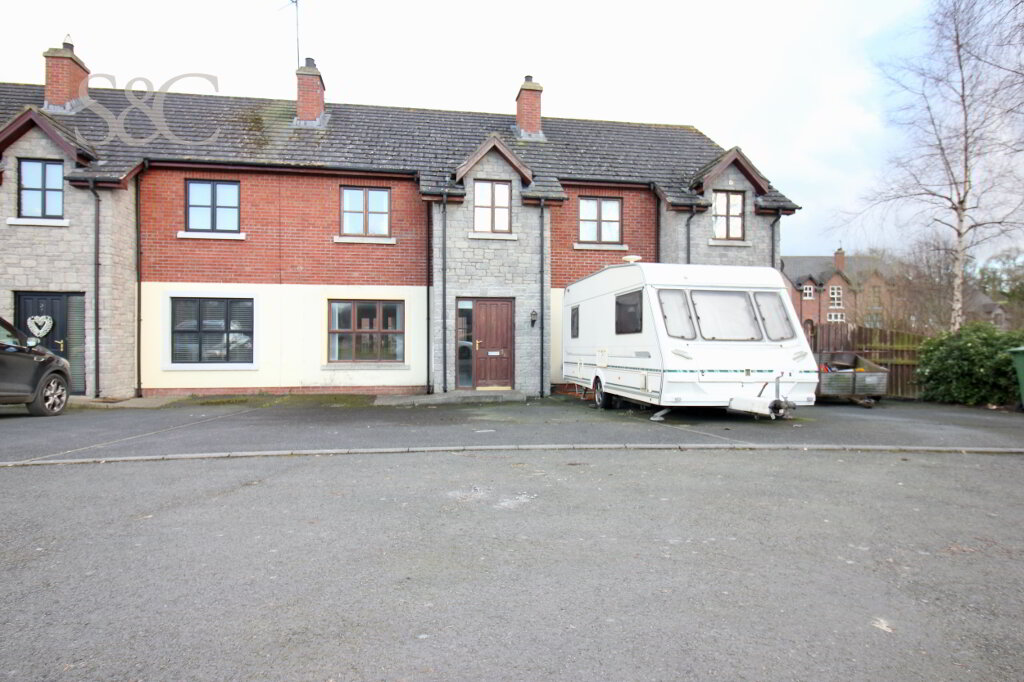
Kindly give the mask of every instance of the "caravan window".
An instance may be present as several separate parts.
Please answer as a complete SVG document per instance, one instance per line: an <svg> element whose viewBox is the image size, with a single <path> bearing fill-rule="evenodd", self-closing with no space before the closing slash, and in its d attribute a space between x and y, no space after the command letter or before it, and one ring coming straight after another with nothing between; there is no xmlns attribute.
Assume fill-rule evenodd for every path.
<svg viewBox="0 0 1024 682"><path fill-rule="evenodd" d="M633 292L617 296L615 302L615 334L621 334L642 333L642 292L638 290Z"/></svg>
<svg viewBox="0 0 1024 682"><path fill-rule="evenodd" d="M691 296L702 338L710 340L725 340L754 341L763 339L749 296L746 292L732 291L692 291Z"/></svg>
<svg viewBox="0 0 1024 682"><path fill-rule="evenodd" d="M777 292L756 292L754 296L756 305L764 325L765 332L769 340L776 341L786 340L794 338L795 332L782 299Z"/></svg>
<svg viewBox="0 0 1024 682"><path fill-rule="evenodd" d="M570 332L571 338L579 338L579 306L573 306L571 309Z"/></svg>
<svg viewBox="0 0 1024 682"><path fill-rule="evenodd" d="M681 290L664 289L659 291L659 298L667 332L669 336L686 339L694 339L696 334L692 317L686 299L685 292Z"/></svg>

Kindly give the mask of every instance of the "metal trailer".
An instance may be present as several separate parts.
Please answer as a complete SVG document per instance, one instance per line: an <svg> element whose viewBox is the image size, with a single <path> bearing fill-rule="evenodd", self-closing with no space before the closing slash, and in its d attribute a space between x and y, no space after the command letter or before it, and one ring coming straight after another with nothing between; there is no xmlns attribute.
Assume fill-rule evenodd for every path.
<svg viewBox="0 0 1024 682"><path fill-rule="evenodd" d="M848 399L864 407L872 407L875 401L887 393L889 370L861 356L849 351L837 351L816 353L819 370L819 380L816 391L818 397L841 398Z"/></svg>

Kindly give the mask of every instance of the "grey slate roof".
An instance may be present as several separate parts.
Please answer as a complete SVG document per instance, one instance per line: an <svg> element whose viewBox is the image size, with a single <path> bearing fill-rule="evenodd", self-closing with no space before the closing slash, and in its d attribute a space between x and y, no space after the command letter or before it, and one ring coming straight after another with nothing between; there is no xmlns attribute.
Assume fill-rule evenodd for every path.
<svg viewBox="0 0 1024 682"><path fill-rule="evenodd" d="M813 278L818 284L826 281L838 272L834 265L834 255L826 256L782 256L783 272L795 285L800 286L808 279ZM843 273L849 281L856 282L865 278L873 272L877 272L883 276L889 276L893 274L891 265L878 256L870 255L854 255L846 254L845 259L845 269Z"/></svg>
<svg viewBox="0 0 1024 682"><path fill-rule="evenodd" d="M723 154L722 149L694 127L554 118L543 118L544 141L526 141L516 138L514 115L328 103L326 124L322 128L294 126L294 101L171 93L163 94L162 110L173 138L158 134L150 115L129 101L123 90L93 88L89 94L115 117L126 113L124 129L135 142L111 135L104 117L91 107L72 114L45 112L73 141L80 132L99 160L69 173L69 179L120 181L144 159L284 166L403 173L418 176L421 193L461 195L465 189L452 180L453 171L492 133L496 133L534 173L534 182L523 190L527 197L556 199L565 197L560 181L574 180L653 183L669 203L680 206L707 205L706 198L687 189L694 173ZM43 107L43 86L0 83L0 127L29 106ZM796 211L799 207L773 188L755 201L758 207ZM143 106L155 106L154 95Z"/></svg>

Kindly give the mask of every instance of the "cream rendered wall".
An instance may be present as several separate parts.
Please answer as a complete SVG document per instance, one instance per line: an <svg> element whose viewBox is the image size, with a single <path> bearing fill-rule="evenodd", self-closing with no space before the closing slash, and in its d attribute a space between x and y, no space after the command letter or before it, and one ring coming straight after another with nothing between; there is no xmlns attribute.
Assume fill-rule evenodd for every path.
<svg viewBox="0 0 1024 682"><path fill-rule="evenodd" d="M564 383L562 371L562 336L563 316L562 311L564 295L564 288L551 288L549 301L550 305L548 318L550 322L550 345L551 349L550 362L550 383L555 384Z"/></svg>
<svg viewBox="0 0 1024 682"><path fill-rule="evenodd" d="M427 331L427 287L397 286L350 286L144 282L142 289L142 389L329 387L366 386L425 386L427 379L426 353ZM170 363L170 299L175 296L254 298L254 364L229 368L179 369ZM405 304L405 363L327 363L328 303L331 299L382 300L402 300Z"/></svg>

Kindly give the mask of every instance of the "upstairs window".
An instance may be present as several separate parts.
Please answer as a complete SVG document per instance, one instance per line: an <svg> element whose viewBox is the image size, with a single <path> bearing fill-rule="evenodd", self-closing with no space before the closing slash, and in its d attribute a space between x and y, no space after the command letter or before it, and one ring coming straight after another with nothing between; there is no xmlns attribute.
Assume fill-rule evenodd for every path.
<svg viewBox="0 0 1024 682"><path fill-rule="evenodd" d="M581 198L579 202L580 218L579 241L586 243L621 243L621 199L589 198Z"/></svg>
<svg viewBox="0 0 1024 682"><path fill-rule="evenodd" d="M390 193L389 189L359 188L342 187L341 192L342 234L352 236L388 236L390 232L389 221Z"/></svg>
<svg viewBox="0 0 1024 682"><path fill-rule="evenodd" d="M506 233L511 232L510 210L511 198L511 183L507 182L476 180L474 184L474 231L481 232L495 232Z"/></svg>
<svg viewBox="0 0 1024 682"><path fill-rule="evenodd" d="M843 297L842 286L829 286L830 308L843 308Z"/></svg>
<svg viewBox="0 0 1024 682"><path fill-rule="evenodd" d="M187 180L186 184L187 196L187 231L196 231L239 232L239 182L229 181Z"/></svg>
<svg viewBox="0 0 1024 682"><path fill-rule="evenodd" d="M804 285L802 288L802 296L803 300L814 300L814 285Z"/></svg>
<svg viewBox="0 0 1024 682"><path fill-rule="evenodd" d="M744 240L744 192L715 191L713 209L714 239Z"/></svg>
<svg viewBox="0 0 1024 682"><path fill-rule="evenodd" d="M19 218L51 218L58 219L63 217L63 163L58 161L30 160L24 159L19 161Z"/></svg>
<svg viewBox="0 0 1024 682"><path fill-rule="evenodd" d="M875 308L882 308L882 287L878 285L873 285L870 290L869 306Z"/></svg>

